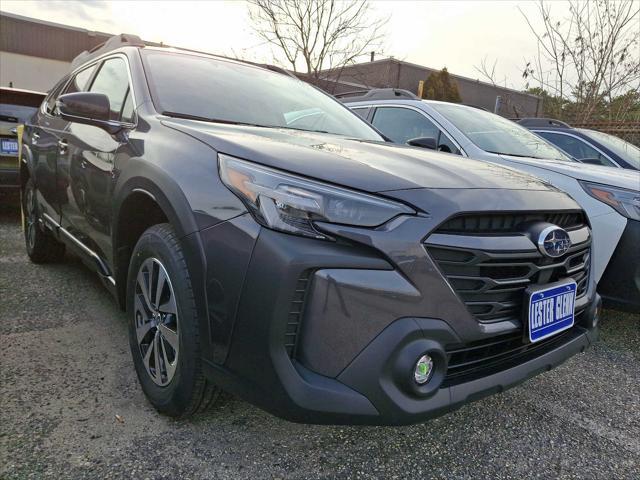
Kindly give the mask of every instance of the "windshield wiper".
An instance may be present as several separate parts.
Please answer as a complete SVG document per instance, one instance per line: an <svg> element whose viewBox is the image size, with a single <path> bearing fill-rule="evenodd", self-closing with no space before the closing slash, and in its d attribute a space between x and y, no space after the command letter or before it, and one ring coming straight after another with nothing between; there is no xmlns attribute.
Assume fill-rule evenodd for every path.
<svg viewBox="0 0 640 480"><path fill-rule="evenodd" d="M286 129L317 133L333 134L334 133L322 130L315 130L298 128L286 126L274 125L266 125L244 122L222 119L207 117L202 116L169 111L164 111L160 114L171 117L183 119L186 119L216 123L246 126L274 129Z"/></svg>
<svg viewBox="0 0 640 480"><path fill-rule="evenodd" d="M507 155L515 157L524 158L541 159L546 160L546 158L540 157L534 157L536 156L518 154L503 152L492 151L488 151L486 152L501 155Z"/></svg>
<svg viewBox="0 0 640 480"><path fill-rule="evenodd" d="M328 131L322 130L306 129L287 126L277 126L273 125L275 126L270 126L270 128L274 128L285 129L300 131L316 133L320 133L329 134L340 135Z"/></svg>
<svg viewBox="0 0 640 480"><path fill-rule="evenodd" d="M270 128L274 128L264 125L256 124L244 122L235 121L231 120L206 117L195 115L169 111L164 111L160 114L171 117L183 119L187 119L200 121L204 121L212 123L216 123L236 125L252 126L257 127Z"/></svg>

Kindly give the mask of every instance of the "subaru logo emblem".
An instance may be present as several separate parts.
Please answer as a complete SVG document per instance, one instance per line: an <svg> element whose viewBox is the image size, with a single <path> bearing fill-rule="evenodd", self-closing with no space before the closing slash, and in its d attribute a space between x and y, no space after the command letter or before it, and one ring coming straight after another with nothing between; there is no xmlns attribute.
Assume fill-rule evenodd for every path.
<svg viewBox="0 0 640 480"><path fill-rule="evenodd" d="M568 233L562 228L555 226L551 226L544 229L540 234L538 240L538 248L542 254L552 258L556 258L565 254L569 249L571 245L571 241Z"/></svg>

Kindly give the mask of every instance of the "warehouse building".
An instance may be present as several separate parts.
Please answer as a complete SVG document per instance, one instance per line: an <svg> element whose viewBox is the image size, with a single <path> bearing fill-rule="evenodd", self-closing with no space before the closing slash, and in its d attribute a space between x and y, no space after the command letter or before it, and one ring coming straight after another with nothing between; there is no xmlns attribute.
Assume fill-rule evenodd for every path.
<svg viewBox="0 0 640 480"><path fill-rule="evenodd" d="M438 70L391 58L345 66L339 69L325 70L320 72L319 81L313 82L330 93L336 94L372 88L383 88L387 87L404 89L417 94L420 81L426 80L428 76ZM463 103L484 108L490 111L495 111L497 104L497 113L507 117L536 117L542 115L542 99L538 96L457 75L450 73L450 77L456 84Z"/></svg>
<svg viewBox="0 0 640 480"><path fill-rule="evenodd" d="M112 34L87 30L30 18L0 11L0 85L30 90L47 91L69 70L73 58L83 51L88 50L106 41ZM377 87L388 87L401 88L417 93L419 82L437 70L411 63L389 58L344 67L340 69L322 71L319 80L314 78L313 82L330 93L340 93ZM493 111L497 108L498 113L507 117L540 116L542 112L542 99L536 96L456 75L449 75L456 83L463 103L477 106ZM299 77L309 80L303 74Z"/></svg>
<svg viewBox="0 0 640 480"><path fill-rule="evenodd" d="M69 71L72 59L84 50L88 50L105 41L110 35L106 33L90 31L7 13L0 12L0 86L40 91L47 91L64 75Z"/></svg>

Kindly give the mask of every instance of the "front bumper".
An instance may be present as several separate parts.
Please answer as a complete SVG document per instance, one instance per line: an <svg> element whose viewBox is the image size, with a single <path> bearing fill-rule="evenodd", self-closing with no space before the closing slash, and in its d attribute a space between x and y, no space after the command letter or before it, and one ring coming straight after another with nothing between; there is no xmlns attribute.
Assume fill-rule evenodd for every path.
<svg viewBox="0 0 640 480"><path fill-rule="evenodd" d="M210 351L205 349L205 368L213 382L276 415L296 422L338 424L410 424L434 417L477 398L503 390L556 365L589 346L596 332L592 322L596 314L595 284L592 279L576 303L577 325L559 340L535 350L526 349L500 358L500 362L487 362L454 378L451 374L452 351L464 346L470 348L523 336L519 316L502 321L480 322L472 315L428 253L423 241L442 221L461 209L452 200L455 192L448 192L447 205L439 209L440 215L398 218L381 229L367 230L327 225L323 227L341 241L325 242L260 229L247 214L199 233L205 258L209 329ZM414 361L427 350L438 360L435 377L424 388L416 389L410 381ZM509 236L499 248L519 248ZM240 254L248 261L242 269L232 259ZM511 204L522 209L517 199L526 197L518 192ZM500 210L485 199L486 209ZM522 236L520 246L531 242ZM565 208L576 208L570 200ZM553 204L563 199L555 196Z"/></svg>
<svg viewBox="0 0 640 480"><path fill-rule="evenodd" d="M640 313L640 221L628 220L624 232L604 273L598 284L598 292L602 296L605 307L636 313Z"/></svg>
<svg viewBox="0 0 640 480"><path fill-rule="evenodd" d="M287 323L276 319L286 319L291 302L283 302L280 293L281 287L296 289L296 273L320 260L311 253L305 255L286 241L260 238L253 255L260 258L261 271L248 271L245 288L251 291L251 301L240 305L241 320L236 326L226 362L223 366L207 360L206 369L211 378L223 388L274 414L291 421L318 424L403 425L421 422L438 416L482 397L503 391L556 366L590 346L597 339L597 327L593 324L598 300L592 291L590 301L584 304L573 328L542 343L538 349L502 357L499 362L489 362L461 377L449 379L447 365L451 350L464 343L457 332L445 321L433 318L405 317L393 320L369 341L368 332L358 325L359 318L350 317L354 323L343 327L353 332L337 331L330 338L318 334L317 342L326 342L333 337L332 349L314 369L329 368L350 352L361 349L336 376L324 375L312 370L305 350L308 331L301 329L298 356L292 356L285 346ZM434 376L425 389L416 389L411 383L413 362L426 351L438 361ZM374 276L368 293L362 291L362 283L354 286L361 294L375 296L381 294L379 278ZM362 318L369 317L371 331L387 316L381 312L373 314L371 309ZM344 307L350 302L347 286L336 283L331 287L343 293ZM324 260L338 261L339 253L334 252ZM394 270L365 270L391 275ZM262 231L266 238L278 234ZM496 337L487 337L486 343L494 342ZM366 263L375 259L365 257L360 260ZM384 294L385 299L393 304L391 297ZM511 334L503 334L496 338L505 338ZM327 311L326 320L333 315Z"/></svg>

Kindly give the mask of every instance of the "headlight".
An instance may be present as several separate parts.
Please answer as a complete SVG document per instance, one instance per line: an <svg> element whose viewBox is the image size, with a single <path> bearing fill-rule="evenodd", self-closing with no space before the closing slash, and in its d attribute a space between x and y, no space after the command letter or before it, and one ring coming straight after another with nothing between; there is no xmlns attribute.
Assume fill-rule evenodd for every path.
<svg viewBox="0 0 640 480"><path fill-rule="evenodd" d="M365 227L375 227L383 224L400 214L415 214L414 210L402 204L373 196L309 180L228 156L219 154L219 168L222 181L244 202L256 220L264 226L277 230L315 238L328 238L315 228L314 221Z"/></svg>
<svg viewBox="0 0 640 480"><path fill-rule="evenodd" d="M581 185L586 192L593 197L605 203L613 208L622 215L628 218L636 220L640 220L640 192L611 186L581 181Z"/></svg>

